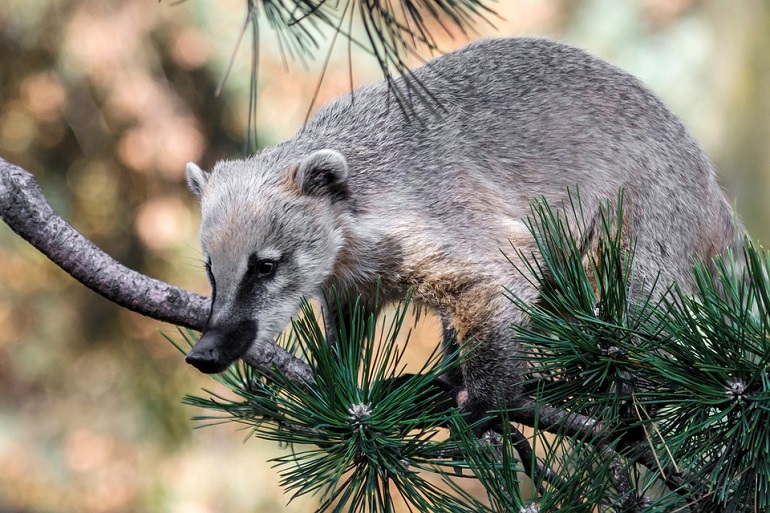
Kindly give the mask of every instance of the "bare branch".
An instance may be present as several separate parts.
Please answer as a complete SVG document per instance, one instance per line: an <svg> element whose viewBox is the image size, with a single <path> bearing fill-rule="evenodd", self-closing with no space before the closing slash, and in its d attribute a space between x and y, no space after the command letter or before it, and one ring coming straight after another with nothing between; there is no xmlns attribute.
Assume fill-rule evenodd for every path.
<svg viewBox="0 0 770 513"><path fill-rule="evenodd" d="M606 433L604 424L600 421L584 415L577 414L558 408L546 406L539 406L535 401L523 397L513 400L509 411L510 420L532 427L557 434L561 434L570 437L576 436L592 440L602 441Z"/></svg>
<svg viewBox="0 0 770 513"><path fill-rule="evenodd" d="M533 482L538 492L541 496L546 492L543 483L547 482L558 487L566 486L565 482L558 473L548 466L538 461L532 446L526 436L518 429L513 424L509 423L509 435L512 441L514 447L518 453L524 470L532 472Z"/></svg>
<svg viewBox="0 0 770 513"><path fill-rule="evenodd" d="M45 198L35 178L28 172L0 158L0 217L11 229L85 286L122 307L158 320L199 330L204 326L210 307L209 299L177 288L163 282L150 278L125 267L98 248L55 213Z"/></svg>
<svg viewBox="0 0 770 513"><path fill-rule="evenodd" d="M29 172L0 158L0 217L11 229L85 286L118 305L140 314L157 320L201 331L206 323L210 308L210 299L149 277L125 267L104 252L78 232L55 212L45 198L36 180ZM313 376L308 365L273 343L252 348L244 357L244 361L261 370L276 368L289 378L306 382Z"/></svg>
<svg viewBox="0 0 770 513"><path fill-rule="evenodd" d="M264 373L267 369L277 369L283 375L292 381L300 384L304 386L314 381L313 372L309 365L304 361L291 354L275 343L271 342L266 344L254 345L241 357L243 361L255 368Z"/></svg>

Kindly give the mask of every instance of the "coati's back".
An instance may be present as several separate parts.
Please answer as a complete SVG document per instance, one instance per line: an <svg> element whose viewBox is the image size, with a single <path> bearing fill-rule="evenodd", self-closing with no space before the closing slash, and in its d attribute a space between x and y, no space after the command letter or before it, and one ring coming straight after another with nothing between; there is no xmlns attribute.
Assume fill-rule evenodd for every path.
<svg viewBox="0 0 770 513"><path fill-rule="evenodd" d="M485 40L436 59L411 74L423 92L402 110L384 83L363 88L324 107L308 125L294 137L247 160L220 163L210 175L190 164L187 180L202 200L201 244L215 297L207 330L187 359L204 372L219 372L256 342L272 340L297 312L302 297L316 297L334 287L342 297L358 298L373 310L385 299L397 299L414 289L413 298L436 309L457 334L457 342L472 341L474 356L462 364L462 374L451 387L464 386L468 393L464 407L474 421L496 406L500 392L515 398L521 374L520 346L509 328L529 321L503 294L504 287L525 301L538 299L534 284L515 272L501 250L511 255L510 243L526 254L535 247L522 221L534 199L543 197L558 207L571 191L579 190L585 227L597 222L600 202L616 199L620 188L624 188L624 232L636 241L636 275L650 282L660 271L663 285L677 279L684 289L691 287L691 258L709 259L737 242L732 212L717 184L709 159L676 117L639 80L579 50L541 39ZM331 311L330 322L343 318Z"/></svg>
<svg viewBox="0 0 770 513"><path fill-rule="evenodd" d="M518 38L483 40L436 59L413 72L412 80L420 85L422 94L402 109L384 83L363 88L324 107L302 132L286 143L294 155L318 148L333 148L345 153L350 169L349 184L359 206L386 223L403 215L432 220L448 238L461 231L456 244L473 246L498 237L500 218L519 219L527 215L530 201L544 196L553 206L562 203L569 189L578 188L585 211L593 217L598 201L615 199L621 186L625 191L626 232L637 241L637 273L650 279L660 270L662 283L678 280L688 288L692 258L709 259L740 241L742 230L716 181L713 168L702 149L675 115L635 77L578 49L542 39Z"/></svg>

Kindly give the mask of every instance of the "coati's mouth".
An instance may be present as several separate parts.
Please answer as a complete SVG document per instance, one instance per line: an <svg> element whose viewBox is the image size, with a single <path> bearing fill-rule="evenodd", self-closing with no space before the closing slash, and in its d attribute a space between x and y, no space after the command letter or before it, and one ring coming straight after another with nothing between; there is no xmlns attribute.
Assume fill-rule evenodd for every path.
<svg viewBox="0 0 770 513"><path fill-rule="evenodd" d="M203 373L210 374L222 372L245 353L255 340L257 332L257 323L249 318L230 325L208 327L196 344L186 356L186 362Z"/></svg>

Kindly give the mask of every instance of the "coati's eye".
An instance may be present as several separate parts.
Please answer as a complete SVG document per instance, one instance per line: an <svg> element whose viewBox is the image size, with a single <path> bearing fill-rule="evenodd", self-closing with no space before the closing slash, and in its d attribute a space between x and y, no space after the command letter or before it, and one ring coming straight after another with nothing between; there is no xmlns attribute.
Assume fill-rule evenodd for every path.
<svg viewBox="0 0 770 513"><path fill-rule="evenodd" d="M269 277L273 275L277 269L278 265L278 261L271 259L258 259L255 254L250 256L248 263L248 268L247 270L248 274L257 279L261 279Z"/></svg>
<svg viewBox="0 0 770 513"><path fill-rule="evenodd" d="M261 278L269 276L273 274L277 268L278 263L272 260L264 259L258 261L256 267L257 277Z"/></svg>

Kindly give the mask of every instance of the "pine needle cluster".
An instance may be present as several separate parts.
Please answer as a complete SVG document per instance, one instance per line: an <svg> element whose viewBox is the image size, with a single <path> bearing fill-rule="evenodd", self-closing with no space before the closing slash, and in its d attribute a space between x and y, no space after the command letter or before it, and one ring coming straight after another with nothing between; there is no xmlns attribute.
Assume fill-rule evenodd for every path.
<svg viewBox="0 0 770 513"><path fill-rule="evenodd" d="M208 397L186 397L185 403L218 413L195 418L210 425L232 420L244 424L256 437L276 442L290 449L286 455L273 460L286 490L295 496L311 493L319 497L319 511L360 511L381 512L394 511L397 503L404 502L419 511L475 511L462 505L474 501L454 485L440 487L424 477L426 472L436 473L440 480L448 481L461 464L451 458L461 452L456 443L447 439L444 428L456 421L457 413L447 406L441 407L440 396L431 383L459 365L459 354L445 358L436 351L416 374L404 375L404 348L396 344L409 309L406 301L388 318L378 321L356 305L350 313L350 321L335 335L335 344L330 344L310 305L305 303L298 319L293 322L291 334L282 342L311 366L314 378L312 382L298 383L278 373L262 375L241 362L214 378L235 393L232 398L210 393ZM193 334L187 331L184 336L188 345L193 343ZM451 493L453 487L460 493Z"/></svg>

